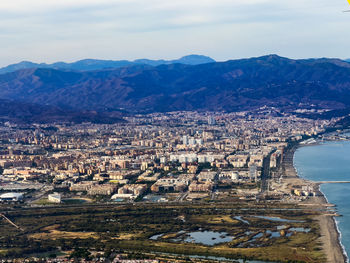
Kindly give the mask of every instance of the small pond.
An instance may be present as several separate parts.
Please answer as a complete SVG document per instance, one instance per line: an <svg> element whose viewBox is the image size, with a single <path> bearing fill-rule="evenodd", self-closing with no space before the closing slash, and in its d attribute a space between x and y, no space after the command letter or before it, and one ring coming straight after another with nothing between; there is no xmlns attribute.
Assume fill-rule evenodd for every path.
<svg viewBox="0 0 350 263"><path fill-rule="evenodd" d="M306 221L297 220L285 219L278 217L261 216L251 216L253 217L267 220L275 222L279 222L296 223L302 223Z"/></svg>
<svg viewBox="0 0 350 263"><path fill-rule="evenodd" d="M296 227L294 228L290 228L287 230L295 232L301 232L308 233L312 230L310 228Z"/></svg>
<svg viewBox="0 0 350 263"><path fill-rule="evenodd" d="M159 240L157 239L161 237L165 234L159 234L155 235L149 238L151 240Z"/></svg>
<svg viewBox="0 0 350 263"><path fill-rule="evenodd" d="M250 222L244 219L240 216L234 216L233 218L242 222L249 225L250 223Z"/></svg>
<svg viewBox="0 0 350 263"><path fill-rule="evenodd" d="M220 243L229 242L233 240L233 237L228 234L229 233L223 232L203 231L199 231L197 232L191 232L186 234L185 236L184 242L191 243L199 243L210 246L215 245Z"/></svg>
<svg viewBox="0 0 350 263"><path fill-rule="evenodd" d="M232 241L234 237L225 232L203 231L190 232L180 231L176 233L176 237L169 240L169 241L176 242L196 243L211 246L221 243L228 242ZM157 240L161 238L166 234L163 233L161 234L154 235L148 239L152 240Z"/></svg>

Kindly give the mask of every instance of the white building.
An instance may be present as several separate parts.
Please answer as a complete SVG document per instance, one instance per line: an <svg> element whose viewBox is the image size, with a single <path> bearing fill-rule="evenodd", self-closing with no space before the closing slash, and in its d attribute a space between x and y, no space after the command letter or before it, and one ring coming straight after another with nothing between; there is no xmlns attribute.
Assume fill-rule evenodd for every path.
<svg viewBox="0 0 350 263"><path fill-rule="evenodd" d="M23 194L21 193L7 193L0 195L0 201L6 201L17 202L23 200Z"/></svg>
<svg viewBox="0 0 350 263"><path fill-rule="evenodd" d="M52 193L54 194L49 194L48 197L49 202L56 203L61 203L61 195L57 193Z"/></svg>

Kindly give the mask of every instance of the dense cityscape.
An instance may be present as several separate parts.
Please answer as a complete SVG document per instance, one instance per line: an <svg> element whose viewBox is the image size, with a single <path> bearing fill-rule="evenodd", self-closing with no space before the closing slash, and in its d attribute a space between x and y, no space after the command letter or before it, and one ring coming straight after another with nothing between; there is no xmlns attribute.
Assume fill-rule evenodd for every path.
<svg viewBox="0 0 350 263"><path fill-rule="evenodd" d="M297 177L290 159L297 145L314 143L324 138L340 139L337 133L322 135L340 119L320 120L298 117L297 113L283 113L274 108L262 107L253 113L249 112L226 113L220 112L175 112L128 116L120 123L114 124L70 123L48 124L18 124L6 122L1 125L0 184L1 216L4 236L0 251L8 259L20 258L20 262L26 258L41 262L64 262L76 259L84 259L90 262L189 262L174 248L155 249L154 244L183 245L185 250L188 242L199 245L194 251L199 255L217 255L215 244L223 244L228 250L222 253L228 258L270 259L271 255L258 252L260 247L274 250L279 241L284 239L288 248L285 253L275 255L274 260L293 258L299 252L302 259L320 245L312 240L324 231L313 221L326 219L327 214L320 214L319 209L323 204L317 184ZM297 253L288 247L291 242L301 242ZM312 211L298 208L300 204L315 204ZM309 238L309 248L305 250L305 241L299 239L305 235ZM202 258L191 258L190 262L212 262ZM19 248L28 243L27 249L11 250L12 244ZM149 248L137 246L138 241L145 245L143 240L147 240ZM100 242L111 242L109 249L103 248ZM192 235L205 233L204 241ZM314 255L315 260L323 259L324 253ZM146 229L141 235L139 229L146 221ZM38 217L42 218L37 228L33 222ZM187 215L199 213L201 219ZM224 207L220 213L215 206ZM164 218L169 216L173 217L169 222ZM127 223L141 219L140 223ZM16 229L17 235L9 234ZM326 211L335 215L335 210ZM163 251L173 254L158 254ZM213 239L205 241L211 234ZM109 241L103 241L107 234ZM180 212L185 209L192 212ZM108 223L101 225L101 220Z"/></svg>
<svg viewBox="0 0 350 263"><path fill-rule="evenodd" d="M273 109L264 108L256 115L245 112L227 114L217 113L180 112L129 117L124 124L108 125L96 125L89 123L73 125L36 125L22 126L6 123L1 127L1 142L0 163L2 168L1 187L3 201L22 199L21 201L33 206L51 202L60 203L68 200L86 202L129 202L142 201L153 202L190 201L202 199L215 199L240 198L251 199L264 198L264 188L261 182L263 177L279 178L280 174L278 169L289 141L297 141L324 132L330 121L315 121L277 112ZM290 199L289 193L275 189L271 192L270 197Z"/></svg>

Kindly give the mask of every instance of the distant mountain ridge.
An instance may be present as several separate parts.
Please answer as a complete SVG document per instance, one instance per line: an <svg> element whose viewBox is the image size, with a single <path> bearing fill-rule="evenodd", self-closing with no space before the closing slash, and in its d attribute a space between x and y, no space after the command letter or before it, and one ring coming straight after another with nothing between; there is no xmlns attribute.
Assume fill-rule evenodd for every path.
<svg viewBox="0 0 350 263"><path fill-rule="evenodd" d="M141 65L149 65L154 66L174 64L176 63L190 65L196 65L216 62L211 58L206 56L200 55L189 55L175 60L160 60L138 59L133 61L123 60L108 60L86 59L77 61L72 63L58 62L50 64L42 63L35 63L28 61L23 61L19 63L9 65L0 69L0 74L12 72L23 69L40 68L48 68L62 70L89 71L96 70L113 69L130 66Z"/></svg>
<svg viewBox="0 0 350 263"><path fill-rule="evenodd" d="M0 99L53 107L70 112L92 112L108 114L114 112L135 113L143 113L191 110L206 111L225 111L230 112L246 110L250 111L266 105L286 111L309 108L325 109L346 113L350 107L350 64L342 60L328 58L295 60L273 55L267 56L195 65L188 65L176 63L156 66L141 64L126 67L89 71L61 70L46 68L38 68L24 69L0 75ZM333 117L332 113L326 113L327 118Z"/></svg>

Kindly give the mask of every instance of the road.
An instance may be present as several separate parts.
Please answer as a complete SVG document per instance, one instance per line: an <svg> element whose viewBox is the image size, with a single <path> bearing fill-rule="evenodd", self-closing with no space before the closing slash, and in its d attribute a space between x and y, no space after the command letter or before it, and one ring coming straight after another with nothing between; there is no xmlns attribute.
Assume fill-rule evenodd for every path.
<svg viewBox="0 0 350 263"><path fill-rule="evenodd" d="M211 194L211 200L215 200L216 196L216 190L213 190Z"/></svg>
<svg viewBox="0 0 350 263"><path fill-rule="evenodd" d="M3 214L1 212L0 216L4 218L5 220L18 229L20 229L21 231L25 231L24 230L13 222L7 217Z"/></svg>
<svg viewBox="0 0 350 263"><path fill-rule="evenodd" d="M36 191L35 195L33 195L33 197L27 202L30 204L32 204L37 201L44 197L48 192L53 190L54 188L55 187L48 185L44 185L46 186L43 186L40 190Z"/></svg>
<svg viewBox="0 0 350 263"><path fill-rule="evenodd" d="M188 196L188 192L183 192L185 193L180 194L176 199L175 201L178 202L183 202L186 197Z"/></svg>

